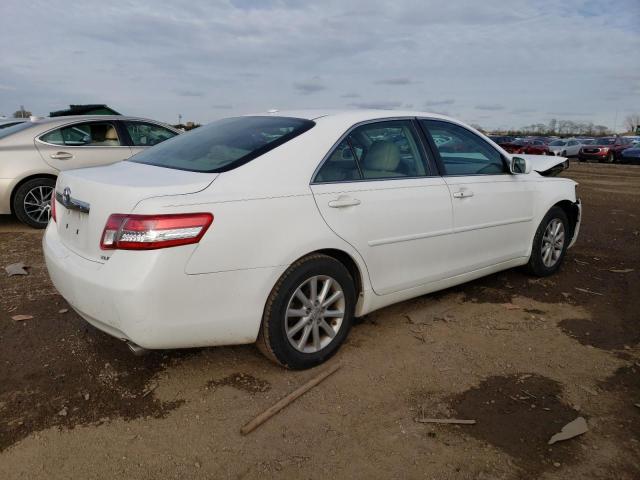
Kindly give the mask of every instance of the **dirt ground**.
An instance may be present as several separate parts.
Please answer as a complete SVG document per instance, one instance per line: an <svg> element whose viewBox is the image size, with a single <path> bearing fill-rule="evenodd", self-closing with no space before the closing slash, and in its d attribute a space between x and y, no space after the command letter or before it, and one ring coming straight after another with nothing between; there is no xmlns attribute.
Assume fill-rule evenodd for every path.
<svg viewBox="0 0 640 480"><path fill-rule="evenodd" d="M581 236L558 275L536 280L514 269L442 292L414 299L368 315L354 327L346 344L331 362L342 362L343 368L248 436L240 436L240 426L320 371L288 372L266 361L253 346L157 352L144 357L133 357L122 343L90 327L71 311L49 283L41 254L41 232L27 231L9 218L0 219L0 267L23 260L29 267L29 276L9 277L0 269L0 479L223 478L402 478L463 479L564 478L639 479L640 469L640 167L572 164L566 175L579 181L584 213ZM590 431L579 437L549 446L547 440L579 415L587 420ZM431 425L414 421L422 417L475 419L476 425ZM22 313L34 318L17 322L10 317Z"/></svg>

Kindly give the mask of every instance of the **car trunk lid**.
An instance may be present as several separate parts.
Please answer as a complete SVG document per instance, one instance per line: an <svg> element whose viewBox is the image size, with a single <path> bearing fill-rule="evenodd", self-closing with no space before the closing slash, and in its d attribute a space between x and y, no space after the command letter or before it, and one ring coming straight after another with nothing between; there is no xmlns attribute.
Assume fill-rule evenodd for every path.
<svg viewBox="0 0 640 480"><path fill-rule="evenodd" d="M214 181L218 174L193 172L165 168L125 161L110 166L73 170L62 172L58 178L56 189L56 227L62 242L66 247L86 259L102 263L107 259L100 247L101 236L109 215L116 213L132 213L139 202L146 199L162 196L191 194L205 189Z"/></svg>

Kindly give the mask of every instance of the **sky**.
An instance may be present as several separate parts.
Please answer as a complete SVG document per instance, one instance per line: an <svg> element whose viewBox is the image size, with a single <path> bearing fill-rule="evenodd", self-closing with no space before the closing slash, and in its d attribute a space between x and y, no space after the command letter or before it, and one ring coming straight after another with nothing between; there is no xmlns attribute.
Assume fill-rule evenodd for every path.
<svg viewBox="0 0 640 480"><path fill-rule="evenodd" d="M323 0L224 0L48 1L0 0L0 115L10 115L22 105L35 114L47 114L71 104L106 103L122 113L176 123L180 113L184 121L206 123L218 118L272 109L327 108L369 108L406 109L443 113L488 128L519 127L556 118L607 125L621 130L625 115L640 113L640 0L560 0L556 1L490 0Z"/></svg>

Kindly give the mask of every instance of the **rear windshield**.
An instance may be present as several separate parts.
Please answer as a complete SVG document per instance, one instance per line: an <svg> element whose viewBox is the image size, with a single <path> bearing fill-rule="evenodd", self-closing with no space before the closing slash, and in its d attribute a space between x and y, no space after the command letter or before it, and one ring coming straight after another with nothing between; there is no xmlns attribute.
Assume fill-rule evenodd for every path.
<svg viewBox="0 0 640 480"><path fill-rule="evenodd" d="M4 128L0 129L0 139L4 138L18 132L29 128L34 125L31 121L27 121L20 123Z"/></svg>
<svg viewBox="0 0 640 480"><path fill-rule="evenodd" d="M221 172L233 169L283 144L313 127L315 123L308 120L284 117L248 116L222 119L173 138L131 157L130 161L162 167L199 172Z"/></svg>

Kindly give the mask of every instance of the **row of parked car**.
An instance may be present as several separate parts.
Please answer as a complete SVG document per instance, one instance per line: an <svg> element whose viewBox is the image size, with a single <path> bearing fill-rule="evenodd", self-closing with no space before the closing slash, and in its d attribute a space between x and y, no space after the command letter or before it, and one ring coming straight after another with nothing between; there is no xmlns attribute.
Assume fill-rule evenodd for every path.
<svg viewBox="0 0 640 480"><path fill-rule="evenodd" d="M579 161L594 161L612 163L640 163L640 136L616 136L592 138L583 137L562 139L555 137L526 137L522 138L510 136L490 136L491 139L510 153L520 154L553 155L567 157L577 157Z"/></svg>

